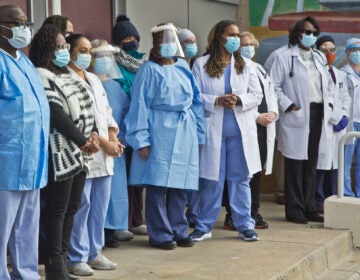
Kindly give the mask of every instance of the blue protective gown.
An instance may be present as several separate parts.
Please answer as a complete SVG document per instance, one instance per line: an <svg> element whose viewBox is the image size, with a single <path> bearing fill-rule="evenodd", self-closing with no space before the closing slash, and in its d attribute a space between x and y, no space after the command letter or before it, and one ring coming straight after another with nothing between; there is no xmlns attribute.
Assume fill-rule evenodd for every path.
<svg viewBox="0 0 360 280"><path fill-rule="evenodd" d="M121 157L114 158L114 175L112 176L111 191L110 199L105 224L105 228L117 230L128 228L128 204L127 181L125 155L125 151ZM112 110L112 114L119 127L118 139L119 137L124 145L125 137L124 131L125 131L124 119L129 107L129 99L118 83L112 80L102 82L102 83L106 91L108 100Z"/></svg>
<svg viewBox="0 0 360 280"><path fill-rule="evenodd" d="M125 119L126 129L126 141L136 150L151 145L149 158L144 161L139 158L137 153L133 153L133 159L131 165L130 184L142 184L181 189L197 189L199 173L199 154L198 145L205 142L205 119L203 105L200 99L200 92L187 63L182 59L178 59L174 64L162 66L151 61L146 62L139 68L131 90L132 99L129 111Z"/></svg>
<svg viewBox="0 0 360 280"><path fill-rule="evenodd" d="M38 189L47 185L48 165L48 146L49 124L50 117L48 101L43 86L42 82L37 71L29 60L22 52L18 51L18 58L16 59L0 49L0 167L1 173L0 190L29 190Z"/></svg>

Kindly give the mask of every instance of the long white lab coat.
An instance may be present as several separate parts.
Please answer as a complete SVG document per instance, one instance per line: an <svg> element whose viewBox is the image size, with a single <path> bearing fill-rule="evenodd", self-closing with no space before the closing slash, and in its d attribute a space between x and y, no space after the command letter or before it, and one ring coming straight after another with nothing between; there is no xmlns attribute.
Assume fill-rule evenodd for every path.
<svg viewBox="0 0 360 280"><path fill-rule="evenodd" d="M329 118L327 122L324 122L322 129L322 133L319 146L317 169L323 170L338 169L338 147L341 136L345 134L346 128L338 132L333 132L333 126L339 123L343 116L349 117L349 112L351 100L348 90L347 84L346 73L343 72L334 67L332 67L334 71L336 79L336 84L333 85L334 92L332 104L333 108L332 112L329 114ZM329 128L326 130L330 133L324 133L325 126Z"/></svg>
<svg viewBox="0 0 360 280"><path fill-rule="evenodd" d="M202 100L204 104L206 121L206 141L200 150L200 177L205 179L217 181L219 177L220 159L222 136L222 129L224 108L220 106L214 106L216 97L225 95L225 87L224 74L219 78L214 78L209 76L204 67L209 58L209 54L197 59L193 67L193 73L199 85ZM237 106L234 110L235 116L242 135L243 148L249 174L251 175L261 170L261 165L257 140L257 129L256 125L257 109L262 99L262 94L260 84L256 73L255 64L251 61L244 58L246 64L242 74L238 75L234 67L235 60L232 56L231 63L231 73L230 82L233 93L239 96L242 102L242 106Z"/></svg>
<svg viewBox="0 0 360 280"><path fill-rule="evenodd" d="M267 138L266 141L267 147L267 151L265 167L265 174L267 175L272 173L272 169L274 152L275 141L276 131L275 122L278 118L279 112L278 114L278 109L277 98L275 93L273 84L270 77L266 72L264 68L259 64L255 63L256 67L256 71L259 79L263 87L264 92L267 104L268 112L274 112L276 115L275 121L267 126L266 133Z"/></svg>
<svg viewBox="0 0 360 280"><path fill-rule="evenodd" d="M271 68L270 73L274 85L278 100L279 111L278 130L278 149L285 157L298 160L308 160L308 154L309 123L310 115L310 90L307 82L310 78L306 67L300 55L298 46L296 45L289 48L284 48L281 55L277 55ZM328 71L326 58L319 52L312 51L315 65L321 76L321 84L324 108L324 118L323 125L328 123L332 110L329 105L333 99L333 89L331 77ZM329 140L327 134L332 133L332 127L328 125L321 130L325 140ZM295 104L300 110L293 112L285 112L291 104ZM294 76L290 78L290 72L293 72ZM326 143L327 147L331 147L331 143Z"/></svg>

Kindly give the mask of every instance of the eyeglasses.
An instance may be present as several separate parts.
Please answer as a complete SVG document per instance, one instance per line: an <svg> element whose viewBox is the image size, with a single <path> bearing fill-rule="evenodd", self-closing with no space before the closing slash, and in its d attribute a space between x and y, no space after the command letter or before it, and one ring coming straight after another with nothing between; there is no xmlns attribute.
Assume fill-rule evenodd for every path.
<svg viewBox="0 0 360 280"><path fill-rule="evenodd" d="M21 28L23 31L27 26L30 30L31 28L32 30L34 23L30 22L26 22L10 21L0 21L0 23L12 24L16 26Z"/></svg>
<svg viewBox="0 0 360 280"><path fill-rule="evenodd" d="M58 50L63 49L65 49L70 50L71 46L70 44L66 43L58 45L56 47Z"/></svg>
<svg viewBox="0 0 360 280"><path fill-rule="evenodd" d="M319 32L317 31L308 30L304 29L302 33L306 33L304 34L309 35L313 34L313 36L317 37L319 34Z"/></svg>
<svg viewBox="0 0 360 280"><path fill-rule="evenodd" d="M322 52L326 54L326 53L330 53L334 54L336 53L336 49L337 48L333 47L328 48L330 47L321 46L320 49Z"/></svg>

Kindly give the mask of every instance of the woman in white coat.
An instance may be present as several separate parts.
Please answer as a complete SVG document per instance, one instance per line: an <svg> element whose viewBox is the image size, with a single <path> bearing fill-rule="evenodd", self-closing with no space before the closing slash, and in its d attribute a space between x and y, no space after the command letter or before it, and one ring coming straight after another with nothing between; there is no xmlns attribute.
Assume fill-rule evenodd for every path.
<svg viewBox="0 0 360 280"><path fill-rule="evenodd" d="M282 54L276 57L270 72L278 99L279 112L278 131L278 148L285 158L285 214L287 221L305 224L309 221L323 222L323 217L317 213L315 205L315 194L316 170L320 138L322 133L329 133L328 128L322 130L323 119L327 120L332 110L330 105L332 100L331 79L328 71L326 58L318 51L311 48L315 43L320 30L317 21L311 17L306 17L296 23L289 36L289 48L285 49Z"/></svg>
<svg viewBox="0 0 360 280"><path fill-rule="evenodd" d="M200 87L201 94L205 109L207 135L205 144L200 149L200 176L199 191L200 207L194 231L189 236L198 241L211 237L211 231L220 212L223 189L225 178L228 184L229 200L234 224L239 234L239 238L249 241L258 240L258 236L254 231L254 221L250 216L251 198L249 183L251 175L261 170L256 126L257 108L262 99L261 89L254 65L251 61L240 57L240 46L239 29L235 23L224 19L215 25L214 38L210 47L210 54L199 58L194 62L193 73Z"/></svg>
<svg viewBox="0 0 360 280"><path fill-rule="evenodd" d="M328 64L328 69L333 82L334 92L332 104L332 113L328 115L330 117L323 127L323 129L327 128L327 133L322 133L319 146L319 153L317 166L316 183L316 195L315 195L317 211L323 214L323 207L324 199L332 195L336 194L336 189L338 162L338 148L340 139L345 133L349 118L349 111L351 99L348 92L346 74L332 65L336 59L336 55L335 42L333 38L329 36L321 36L316 43L317 49L321 51L326 57Z"/></svg>

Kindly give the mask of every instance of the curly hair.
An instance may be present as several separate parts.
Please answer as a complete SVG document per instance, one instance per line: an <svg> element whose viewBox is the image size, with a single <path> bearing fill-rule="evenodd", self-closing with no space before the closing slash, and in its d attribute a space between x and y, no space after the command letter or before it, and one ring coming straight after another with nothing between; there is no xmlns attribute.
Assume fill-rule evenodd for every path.
<svg viewBox="0 0 360 280"><path fill-rule="evenodd" d="M319 34L320 32L320 27L318 23L314 17L309 16L302 19L297 22L296 23L292 29L289 29L289 44L292 45L297 45L300 41L301 35L304 31L304 26L305 22L307 22L311 23L318 32Z"/></svg>
<svg viewBox="0 0 360 280"><path fill-rule="evenodd" d="M52 24L58 27L59 28L61 33L65 36L66 31L67 27L67 23L69 19L67 17L59 15L53 15L48 17L44 20L44 21L42 25L43 26L47 24Z"/></svg>
<svg viewBox="0 0 360 280"><path fill-rule="evenodd" d="M40 67L45 68L52 72L56 74L64 73L68 73L67 68L65 67L60 67L56 66L53 62L55 52L57 48L56 40L58 35L62 34L59 28L54 25L50 24L46 24L41 27L34 36L31 43L30 47L29 56L30 59L33 63L35 67Z"/></svg>
<svg viewBox="0 0 360 280"><path fill-rule="evenodd" d="M221 40L226 28L231 25L236 25L236 23L232 21L228 20L222 20L216 24L213 28L214 28L214 34L212 42L209 42L209 48L210 58L206 63L204 67L206 71L211 77L215 77L219 78L224 72L224 68L228 65L222 60L221 55L221 51L222 45ZM245 62L241 55L240 48L233 53L235 60L235 68L238 75L242 73L245 66Z"/></svg>

